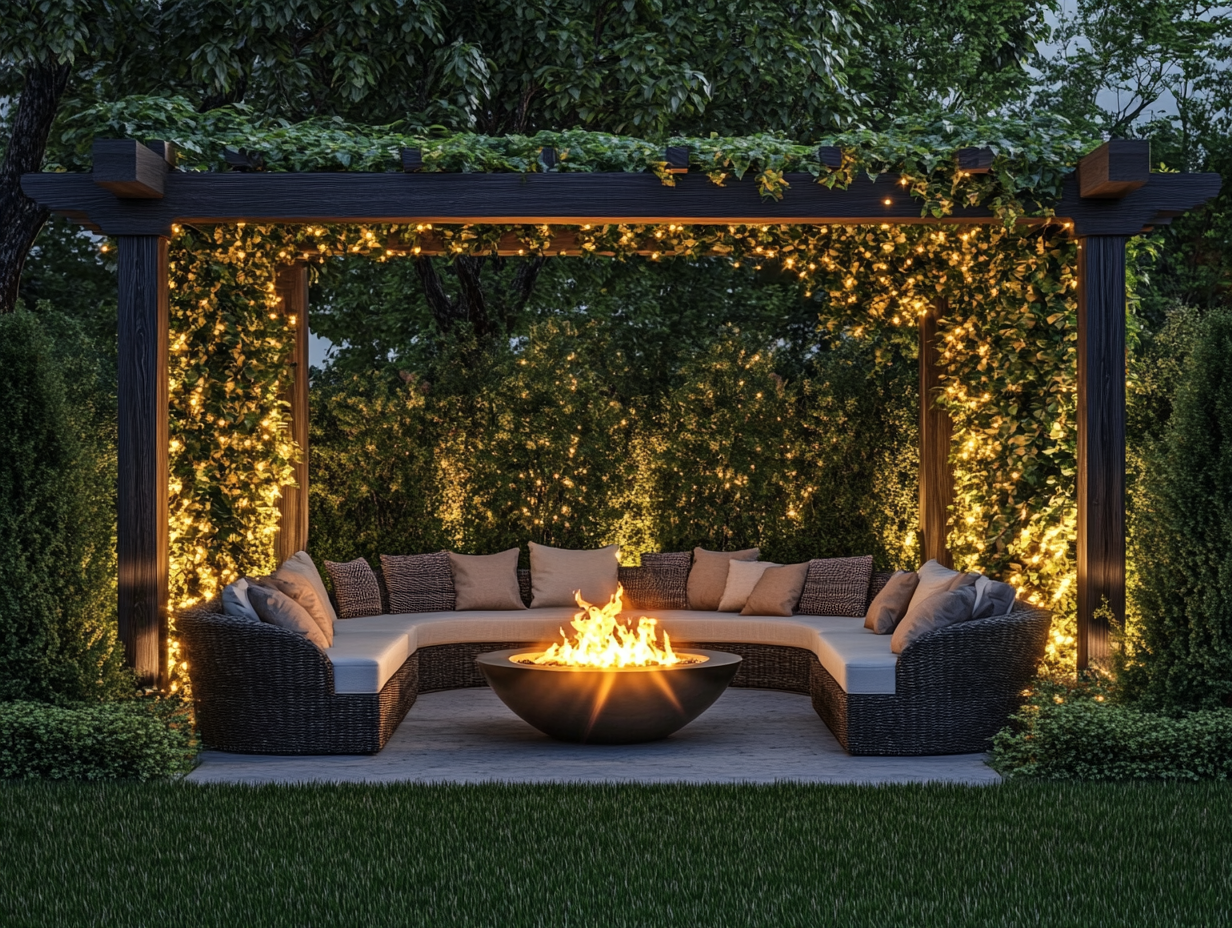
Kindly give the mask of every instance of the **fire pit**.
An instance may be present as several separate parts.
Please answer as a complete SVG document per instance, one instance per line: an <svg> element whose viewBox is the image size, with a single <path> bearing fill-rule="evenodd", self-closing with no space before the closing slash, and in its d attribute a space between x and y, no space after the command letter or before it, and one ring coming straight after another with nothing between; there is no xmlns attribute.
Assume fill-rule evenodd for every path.
<svg viewBox="0 0 1232 928"><path fill-rule="evenodd" d="M665 631L661 649L655 637L656 619L641 616L636 631L618 621L623 590L619 589L606 606L596 607L576 596L582 610L571 622L578 635L572 643L562 630L563 641L541 652L516 649L481 654L475 661L498 697L521 718L548 735L566 741L611 744L637 743L665 738L699 716L723 693L737 672L741 658L733 653L691 649L675 653Z"/></svg>

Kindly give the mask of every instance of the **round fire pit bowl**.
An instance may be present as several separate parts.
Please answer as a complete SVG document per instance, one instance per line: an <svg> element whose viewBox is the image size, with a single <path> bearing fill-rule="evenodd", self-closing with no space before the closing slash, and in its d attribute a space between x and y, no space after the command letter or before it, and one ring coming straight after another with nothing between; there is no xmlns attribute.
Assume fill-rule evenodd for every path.
<svg viewBox="0 0 1232 928"><path fill-rule="evenodd" d="M712 705L733 680L743 658L732 653L694 649L677 651L678 656L694 661L664 667L656 666L609 669L528 664L543 651L513 649L480 654L475 661L497 696L518 716L544 733L564 741L601 744L627 744L661 740L683 727Z"/></svg>

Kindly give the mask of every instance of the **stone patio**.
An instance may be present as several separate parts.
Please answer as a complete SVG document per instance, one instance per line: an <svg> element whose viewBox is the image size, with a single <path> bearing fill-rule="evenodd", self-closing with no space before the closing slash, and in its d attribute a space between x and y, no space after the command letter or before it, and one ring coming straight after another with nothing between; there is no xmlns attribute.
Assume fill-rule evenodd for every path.
<svg viewBox="0 0 1232 928"><path fill-rule="evenodd" d="M663 742L626 746L572 745L551 740L511 713L489 689L474 688L421 695L384 750L375 756L273 757L204 751L201 764L187 779L197 783L402 782L437 783L511 782L773 783L777 781L878 784L928 782L987 784L999 782L999 776L984 764L984 755L893 758L849 757L815 713L808 696L768 690L730 689L698 719Z"/></svg>

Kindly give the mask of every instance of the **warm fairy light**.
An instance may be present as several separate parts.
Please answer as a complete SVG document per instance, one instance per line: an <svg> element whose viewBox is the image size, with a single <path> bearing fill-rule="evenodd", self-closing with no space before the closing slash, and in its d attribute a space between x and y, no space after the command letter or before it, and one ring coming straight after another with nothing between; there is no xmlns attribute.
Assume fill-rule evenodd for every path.
<svg viewBox="0 0 1232 928"><path fill-rule="evenodd" d="M553 644L532 662L539 665L614 668L641 666L671 666L681 662L672 649L668 633L663 631L663 644L660 648L656 640L657 619L640 616L636 630L620 621L619 614L622 608L623 587L618 584L617 591L605 606L599 607L585 601L579 591L574 594L581 611L575 614L571 624L575 632L574 641L561 629L562 642Z"/></svg>

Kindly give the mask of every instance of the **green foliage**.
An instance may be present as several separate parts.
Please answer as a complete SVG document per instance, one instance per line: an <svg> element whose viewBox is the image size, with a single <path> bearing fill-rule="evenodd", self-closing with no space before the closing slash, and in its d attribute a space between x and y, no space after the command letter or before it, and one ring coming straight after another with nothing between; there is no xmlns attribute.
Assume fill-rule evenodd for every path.
<svg viewBox="0 0 1232 928"><path fill-rule="evenodd" d="M197 744L189 714L176 703L153 699L137 699L89 705L55 706L23 701L0 702L0 779L85 780L148 780L187 773L195 764Z"/></svg>
<svg viewBox="0 0 1232 928"><path fill-rule="evenodd" d="M100 389L98 366L79 328L71 320L45 309L40 315L23 310L0 317L0 492L0 700L90 700L132 690L116 640L114 398Z"/></svg>
<svg viewBox="0 0 1232 928"><path fill-rule="evenodd" d="M1211 707L1232 696L1232 499L1228 494L1232 470L1232 313L1214 312L1203 320L1180 380L1163 441L1147 446L1135 516L1138 584L1134 588L1139 635L1124 675L1128 692L1165 705Z"/></svg>
<svg viewBox="0 0 1232 928"><path fill-rule="evenodd" d="M1096 681L1074 687L1040 683L1033 687L1030 698L1005 729L995 736L990 765L1005 777L1063 780L1226 780L1232 777L1232 709L1199 710L1182 714L1164 714L1113 701L1106 686Z"/></svg>

